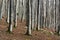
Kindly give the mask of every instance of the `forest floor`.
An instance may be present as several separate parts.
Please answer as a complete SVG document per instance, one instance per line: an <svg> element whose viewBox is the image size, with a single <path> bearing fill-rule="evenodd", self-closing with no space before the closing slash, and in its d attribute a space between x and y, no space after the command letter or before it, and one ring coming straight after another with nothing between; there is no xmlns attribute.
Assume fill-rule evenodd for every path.
<svg viewBox="0 0 60 40"><path fill-rule="evenodd" d="M40 30L42 31L36 31L36 30L32 32L32 36L25 35L27 29L25 28L26 26L25 27L25 22L23 22L21 23L18 19L18 26L15 28L13 28L13 32L14 33L10 34L8 32L7 33L8 25L4 19L1 21L0 19L0 40L60 40L60 36L59 36L52 34L48 33L50 32L46 32L49 30L45 31Z"/></svg>

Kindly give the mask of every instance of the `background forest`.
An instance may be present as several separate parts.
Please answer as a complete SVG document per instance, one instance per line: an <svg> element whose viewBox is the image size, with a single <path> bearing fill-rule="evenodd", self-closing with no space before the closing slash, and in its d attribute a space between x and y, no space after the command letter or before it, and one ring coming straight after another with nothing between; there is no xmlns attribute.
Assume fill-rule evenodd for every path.
<svg viewBox="0 0 60 40"><path fill-rule="evenodd" d="M0 0L0 40L60 40L60 35L59 37L60 33L60 0Z"/></svg>

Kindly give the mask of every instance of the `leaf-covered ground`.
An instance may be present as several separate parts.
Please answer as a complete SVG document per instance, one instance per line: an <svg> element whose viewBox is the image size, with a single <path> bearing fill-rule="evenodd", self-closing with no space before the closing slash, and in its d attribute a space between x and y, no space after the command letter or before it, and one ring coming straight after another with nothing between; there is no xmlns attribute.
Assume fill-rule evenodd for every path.
<svg viewBox="0 0 60 40"><path fill-rule="evenodd" d="M36 31L32 31L32 36L29 36L25 35L26 31L26 29L25 22L23 22L21 23L18 19L18 26L15 28L13 28L13 33L9 34L10 33L6 32L8 28L8 25L4 19L1 21L0 19L0 40L60 40L60 36L55 35L50 33L48 30L46 31L41 30L39 31L34 30Z"/></svg>

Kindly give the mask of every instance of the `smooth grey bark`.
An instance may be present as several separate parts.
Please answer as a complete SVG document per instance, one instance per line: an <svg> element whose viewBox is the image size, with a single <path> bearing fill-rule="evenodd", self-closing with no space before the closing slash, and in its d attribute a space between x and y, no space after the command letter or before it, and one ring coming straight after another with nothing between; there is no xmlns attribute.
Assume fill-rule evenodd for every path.
<svg viewBox="0 0 60 40"><path fill-rule="evenodd" d="M49 0L49 29L51 26L51 2L50 4L51 0Z"/></svg>
<svg viewBox="0 0 60 40"><path fill-rule="evenodd" d="M41 28L43 28L44 20L44 13L43 4L43 0L41 0Z"/></svg>
<svg viewBox="0 0 60 40"><path fill-rule="evenodd" d="M3 0L1 12L1 20L2 18L2 17L5 12L5 0Z"/></svg>
<svg viewBox="0 0 60 40"><path fill-rule="evenodd" d="M55 28L57 33L58 30L58 26L60 25L60 16L59 5L59 0L56 0L56 28Z"/></svg>
<svg viewBox="0 0 60 40"><path fill-rule="evenodd" d="M31 14L32 16L31 11L31 0L29 0L29 33L31 36Z"/></svg>
<svg viewBox="0 0 60 40"><path fill-rule="evenodd" d="M8 0L7 7L7 23L9 23L9 2Z"/></svg>
<svg viewBox="0 0 60 40"><path fill-rule="evenodd" d="M42 12L43 8L43 0L41 0L40 9L40 28L42 28L42 16L43 10Z"/></svg>
<svg viewBox="0 0 60 40"><path fill-rule="evenodd" d="M47 26L45 25L46 23L46 0L43 0L44 12L44 28Z"/></svg>
<svg viewBox="0 0 60 40"><path fill-rule="evenodd" d="M8 14L7 19L7 23L9 23L9 7L8 9Z"/></svg>
<svg viewBox="0 0 60 40"><path fill-rule="evenodd" d="M35 2L36 1L32 0L32 30L33 30L35 25L34 24L34 14L35 6Z"/></svg>
<svg viewBox="0 0 60 40"><path fill-rule="evenodd" d="M48 10L49 6L49 0L47 0L46 4L47 8L46 7L47 12L46 10L47 15L46 13L47 18L46 20L47 22L46 21L47 25L46 23L47 29L49 26L49 13L48 15L49 11L49 8Z"/></svg>
<svg viewBox="0 0 60 40"><path fill-rule="evenodd" d="M46 24L45 25L47 29L47 0L46 1L46 15L45 22Z"/></svg>
<svg viewBox="0 0 60 40"><path fill-rule="evenodd" d="M41 2L40 4L41 0L38 0L38 11L37 9L38 16L38 18L37 22L38 20L37 26L38 24L37 29L40 30L40 15L41 17L40 13L41 14L40 10L40 6Z"/></svg>
<svg viewBox="0 0 60 40"><path fill-rule="evenodd" d="M17 18L18 14L17 16L18 12L18 10L19 6L18 8L19 2L19 0L14 0L14 27L17 27Z"/></svg>
<svg viewBox="0 0 60 40"><path fill-rule="evenodd" d="M8 32L11 33L13 28L13 9L12 11L13 8L13 4L12 6L13 0L9 0L9 23Z"/></svg>
<svg viewBox="0 0 60 40"><path fill-rule="evenodd" d="M37 12L38 4L38 0L35 0L35 9L34 13L35 11L34 18L34 23L35 25L34 27L35 31L38 25L37 23L39 22L37 22L38 18L37 16L38 16Z"/></svg>
<svg viewBox="0 0 60 40"><path fill-rule="evenodd" d="M17 25L18 13L16 12L17 10L16 11L17 5L17 0L14 0L14 27L17 27Z"/></svg>
<svg viewBox="0 0 60 40"><path fill-rule="evenodd" d="M23 10L23 0L19 0L19 16L22 23L23 15L24 11Z"/></svg>
<svg viewBox="0 0 60 40"><path fill-rule="evenodd" d="M52 19L53 17L52 14L53 16L52 11L52 0L50 2L50 27L52 27Z"/></svg>
<svg viewBox="0 0 60 40"><path fill-rule="evenodd" d="M21 21L22 23L24 19L23 19L25 14L24 11L24 9L23 0L22 1L22 5L21 3L22 7L22 12Z"/></svg>
<svg viewBox="0 0 60 40"><path fill-rule="evenodd" d="M31 35L31 24L32 26L31 21L31 15L32 17L31 10L31 1L33 0L27 0L26 3L27 1L26 5L27 9L27 18L26 16L27 20L27 33L25 34Z"/></svg>
<svg viewBox="0 0 60 40"><path fill-rule="evenodd" d="M23 20L26 20L26 0L23 0Z"/></svg>
<svg viewBox="0 0 60 40"><path fill-rule="evenodd" d="M14 27L17 27L17 21L19 13L19 4L20 0L14 0Z"/></svg>
<svg viewBox="0 0 60 40"><path fill-rule="evenodd" d="M56 0L54 0L54 25L56 31Z"/></svg>
<svg viewBox="0 0 60 40"><path fill-rule="evenodd" d="M54 4L54 0L51 0L51 27L55 28L54 27L54 12L55 8Z"/></svg>
<svg viewBox="0 0 60 40"><path fill-rule="evenodd" d="M3 0L0 0L0 19L2 19L2 13L1 15L2 6Z"/></svg>

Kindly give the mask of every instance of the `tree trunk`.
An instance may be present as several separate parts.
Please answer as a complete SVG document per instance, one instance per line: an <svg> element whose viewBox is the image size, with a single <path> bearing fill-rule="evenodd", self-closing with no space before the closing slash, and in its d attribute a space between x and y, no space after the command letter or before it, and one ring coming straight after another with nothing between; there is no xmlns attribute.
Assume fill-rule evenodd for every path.
<svg viewBox="0 0 60 40"><path fill-rule="evenodd" d="M36 1L32 0L32 31L34 28L34 14L35 6L35 2Z"/></svg>
<svg viewBox="0 0 60 40"><path fill-rule="evenodd" d="M25 20L25 14L26 16L25 12L26 13L25 9L26 11L26 2L27 1L23 0L23 20Z"/></svg>
<svg viewBox="0 0 60 40"><path fill-rule="evenodd" d="M31 35L31 15L32 17L31 10L31 1L33 0L27 0L27 5L26 3L27 7L27 18L28 16L27 21L27 33L25 34Z"/></svg>
<svg viewBox="0 0 60 40"><path fill-rule="evenodd" d="M1 20L3 16L3 15L5 12L5 0L3 0L1 12Z"/></svg>
<svg viewBox="0 0 60 40"><path fill-rule="evenodd" d="M9 10L10 12L9 8L10 4L9 6L9 0L7 6L8 6L7 11L7 23L9 23Z"/></svg>
<svg viewBox="0 0 60 40"><path fill-rule="evenodd" d="M13 22L12 15L13 17L12 13L13 15L12 10L12 2L14 1L10 0L9 1L9 5L10 3L9 8L9 23L8 32L11 33L12 31L13 26Z"/></svg>
<svg viewBox="0 0 60 40"><path fill-rule="evenodd" d="M2 19L2 13L1 12L2 8L3 0L0 0L0 19Z"/></svg>
<svg viewBox="0 0 60 40"><path fill-rule="evenodd" d="M17 27L17 14L18 14L18 9L19 8L18 5L20 5L18 4L19 3L18 0L16 1L16 0L14 0L14 27ZM18 8L17 7L18 7Z"/></svg>
<svg viewBox="0 0 60 40"><path fill-rule="evenodd" d="M44 9L44 29L46 27L45 23L46 25L46 0L43 1Z"/></svg>
<svg viewBox="0 0 60 40"><path fill-rule="evenodd" d="M38 20L37 26L38 24L37 29L40 30L40 3L41 5L40 1L42 0L38 0L38 4L37 8L38 6L37 11L38 15L38 19L37 22Z"/></svg>

